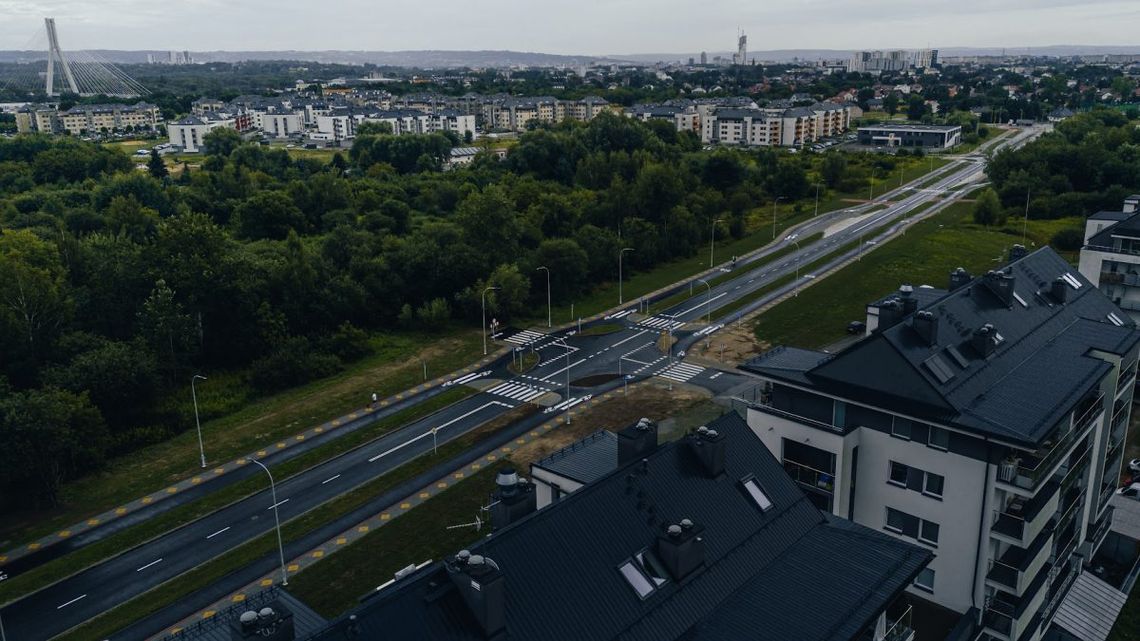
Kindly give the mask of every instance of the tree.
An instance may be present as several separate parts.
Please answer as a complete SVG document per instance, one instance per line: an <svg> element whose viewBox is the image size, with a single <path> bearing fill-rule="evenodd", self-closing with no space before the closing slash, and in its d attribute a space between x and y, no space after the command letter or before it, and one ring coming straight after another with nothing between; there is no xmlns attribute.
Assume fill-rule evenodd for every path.
<svg viewBox="0 0 1140 641"><path fill-rule="evenodd" d="M909 97L907 104L907 116L908 120L916 122L921 121L928 111L928 108L922 96L913 95Z"/></svg>
<svg viewBox="0 0 1140 641"><path fill-rule="evenodd" d="M305 231L305 215L286 194L275 191L261 191L245 201L236 208L237 228L240 236L247 239L284 239L290 230Z"/></svg>
<svg viewBox="0 0 1140 641"><path fill-rule="evenodd" d="M560 301L570 300L570 297L582 291L587 285L587 274L589 266L589 258L577 243L567 237L543 240L533 255L535 266L546 266L549 270L551 296L553 300ZM545 297L544 287L534 287L536 296L540 293ZM539 274L538 284L545 285L544 275Z"/></svg>
<svg viewBox="0 0 1140 641"><path fill-rule="evenodd" d="M180 303L175 300L175 292L160 278L156 283L149 297L145 300L139 313L139 324L142 335L146 337L155 351L164 354L168 376L173 380L178 368L179 356L187 351L195 332L193 321L184 311Z"/></svg>
<svg viewBox="0 0 1140 641"><path fill-rule="evenodd" d="M998 224L1004 224L1004 216L1000 202L995 191L991 188L987 188L978 197L974 205L973 216L975 223L988 226Z"/></svg>
<svg viewBox="0 0 1140 641"><path fill-rule="evenodd" d="M214 156L227 157L235 151L242 143L241 135L236 130L226 127L216 127L205 135L202 139L204 152L208 156Z"/></svg>
<svg viewBox="0 0 1140 641"><path fill-rule="evenodd" d="M148 162L148 171L152 177L160 180L166 178L169 173L165 163L156 149L151 149L150 158Z"/></svg>
<svg viewBox="0 0 1140 641"><path fill-rule="evenodd" d="M883 99L883 106L885 111L892 117L898 112L899 100L897 95L893 93L886 95Z"/></svg>
<svg viewBox="0 0 1140 641"><path fill-rule="evenodd" d="M847 169L847 160L845 155L837 152L830 152L825 154L820 164L820 173L821 177L827 186L833 189L837 187L844 176Z"/></svg>
<svg viewBox="0 0 1140 641"><path fill-rule="evenodd" d="M71 301L65 292L65 269L56 246L42 240L29 230L6 230L0 237L0 351L4 356L0 361L0 371L6 372L11 380L25 383L35 376L37 364L62 329L70 314Z"/></svg>
<svg viewBox="0 0 1140 641"><path fill-rule="evenodd" d="M456 221L462 228L467 242L477 251L483 253L489 261L495 257L510 258L516 254L521 232L513 203L499 185L492 185L480 192L471 194L459 204L456 213Z"/></svg>

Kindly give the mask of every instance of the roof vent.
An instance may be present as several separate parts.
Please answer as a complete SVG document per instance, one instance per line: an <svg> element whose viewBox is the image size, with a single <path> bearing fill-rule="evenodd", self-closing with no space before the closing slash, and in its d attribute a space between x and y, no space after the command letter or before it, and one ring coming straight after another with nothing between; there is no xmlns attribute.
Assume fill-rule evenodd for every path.
<svg viewBox="0 0 1140 641"><path fill-rule="evenodd" d="M275 600L258 611L251 610L243 612L236 621L229 619L230 638L234 641L292 641L295 637L295 627L293 615L290 609L279 601Z"/></svg>
<svg viewBox="0 0 1140 641"><path fill-rule="evenodd" d="M938 318L932 313L926 310L917 312L912 320L912 327L924 342L927 346L935 346L938 341Z"/></svg>
<svg viewBox="0 0 1140 641"><path fill-rule="evenodd" d="M997 271L989 271L983 277L982 282L986 288L1006 306L1011 307L1014 301L1014 288L1015 280L1013 276L1005 272Z"/></svg>
<svg viewBox="0 0 1140 641"><path fill-rule="evenodd" d="M1009 251L1009 262L1011 263L1021 259L1028 255L1028 252L1025 246L1020 244L1014 244Z"/></svg>
<svg viewBox="0 0 1140 641"><path fill-rule="evenodd" d="M949 290L952 291L956 290L968 284L972 280L972 276L963 267L959 267L950 273Z"/></svg>
<svg viewBox="0 0 1140 641"><path fill-rule="evenodd" d="M656 449L658 442L658 426L647 418L642 418L635 424L621 430L617 433L618 439L618 463L619 467L645 457L650 454Z"/></svg>
<svg viewBox="0 0 1140 641"><path fill-rule="evenodd" d="M446 571L487 638L493 637L505 628L505 576L495 562L480 555L473 555L465 550L445 563Z"/></svg>
<svg viewBox="0 0 1140 641"><path fill-rule="evenodd" d="M657 538L657 555L665 569L676 581L680 581L691 574L705 562L705 552L703 539L700 535L703 531L702 527L696 525L686 519L682 521L682 525L674 524L668 526L663 534ZM687 520L688 526L683 525Z"/></svg>
<svg viewBox="0 0 1140 641"><path fill-rule="evenodd" d="M897 298L893 298L879 305L879 319L876 331L882 332L899 323L904 318L903 303Z"/></svg>
<svg viewBox="0 0 1140 641"><path fill-rule="evenodd" d="M904 315L908 315L916 311L918 303L917 299L913 295L914 289L912 285L908 284L903 284L899 289L898 295L902 302L902 311Z"/></svg>
<svg viewBox="0 0 1140 641"><path fill-rule="evenodd" d="M726 444L725 437L714 430L710 430L702 425L694 434L690 434L687 438L689 448L693 453L706 476L710 478L715 478L724 472L725 464Z"/></svg>
<svg viewBox="0 0 1140 641"><path fill-rule="evenodd" d="M499 471L496 477L496 490L492 493L491 514L491 524L493 530L498 530L525 517L537 509L535 486L524 479L519 477L513 468L507 467Z"/></svg>
<svg viewBox="0 0 1140 641"><path fill-rule="evenodd" d="M981 357L986 358L995 351L997 343L996 332L992 324L987 323L974 331L971 340L971 344Z"/></svg>
<svg viewBox="0 0 1140 641"><path fill-rule="evenodd" d="M1062 277L1058 277L1052 281L1050 288L1050 295L1054 301L1060 304L1064 304L1067 299L1067 293L1070 288L1066 280Z"/></svg>

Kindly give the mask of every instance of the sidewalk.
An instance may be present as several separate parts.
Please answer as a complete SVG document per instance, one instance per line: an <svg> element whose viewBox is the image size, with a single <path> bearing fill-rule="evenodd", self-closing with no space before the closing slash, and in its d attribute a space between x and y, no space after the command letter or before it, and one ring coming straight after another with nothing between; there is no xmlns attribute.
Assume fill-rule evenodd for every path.
<svg viewBox="0 0 1140 641"><path fill-rule="evenodd" d="M503 348L464 368L416 386L379 401L376 408L364 407L275 443L267 445L234 460L219 464L178 482L36 540L0 553L0 565L18 559L97 527L114 521L139 510L175 496L202 483L225 475L244 466L249 458L261 458L270 454L288 450L327 432L334 431L358 418L365 417L380 411L395 403L438 386L457 376L479 369L509 352Z"/></svg>

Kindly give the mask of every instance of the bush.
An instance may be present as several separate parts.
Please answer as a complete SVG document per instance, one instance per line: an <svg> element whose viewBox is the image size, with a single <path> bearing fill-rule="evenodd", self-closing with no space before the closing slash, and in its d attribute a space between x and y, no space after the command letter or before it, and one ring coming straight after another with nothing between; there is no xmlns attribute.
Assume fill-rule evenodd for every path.
<svg viewBox="0 0 1140 641"><path fill-rule="evenodd" d="M321 341L321 351L334 355L343 362L352 362L371 354L373 350L367 332L346 321L340 325L332 335Z"/></svg>
<svg viewBox="0 0 1140 641"><path fill-rule="evenodd" d="M341 360L335 355L314 350L307 338L295 337L287 340L274 352L255 361L250 368L250 384L262 392L271 392L302 384L311 380L332 375L343 368Z"/></svg>
<svg viewBox="0 0 1140 641"><path fill-rule="evenodd" d="M1082 247L1084 240L1083 230L1075 227L1061 229L1052 236L1050 243L1059 251L1078 251Z"/></svg>

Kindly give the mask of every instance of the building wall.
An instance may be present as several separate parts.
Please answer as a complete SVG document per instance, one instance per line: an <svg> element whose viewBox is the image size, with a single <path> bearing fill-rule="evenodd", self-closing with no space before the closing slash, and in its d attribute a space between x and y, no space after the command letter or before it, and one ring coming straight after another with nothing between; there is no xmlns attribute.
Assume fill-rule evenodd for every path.
<svg viewBox="0 0 1140 641"><path fill-rule="evenodd" d="M271 113L262 115L262 129L266 135L276 138L286 138L293 134L303 133L303 125L301 115L293 114L287 114Z"/></svg>

